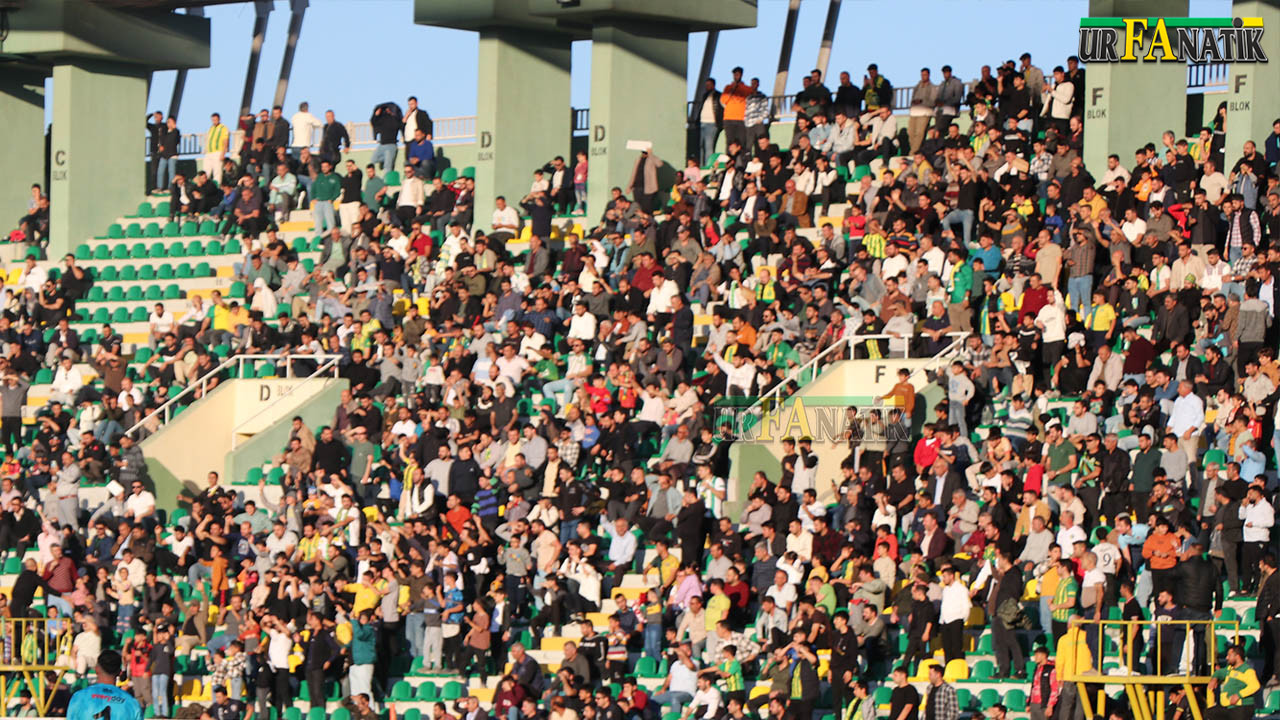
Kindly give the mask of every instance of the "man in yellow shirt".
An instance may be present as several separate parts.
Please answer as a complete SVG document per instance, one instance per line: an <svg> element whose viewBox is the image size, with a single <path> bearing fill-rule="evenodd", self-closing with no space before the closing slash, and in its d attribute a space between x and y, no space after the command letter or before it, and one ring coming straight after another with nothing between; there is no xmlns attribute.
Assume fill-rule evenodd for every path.
<svg viewBox="0 0 1280 720"><path fill-rule="evenodd" d="M381 600L382 594L376 586L376 576L374 570L367 570L359 583L349 583L345 589L353 594L351 617L359 617L361 612L375 608Z"/></svg>
<svg viewBox="0 0 1280 720"><path fill-rule="evenodd" d="M1114 306L1106 301L1106 293L1101 288L1092 292L1092 302L1089 312L1085 315L1084 322L1088 347L1095 348L1111 342L1115 337L1117 314Z"/></svg>
<svg viewBox="0 0 1280 720"><path fill-rule="evenodd" d="M228 128L220 122L220 117L219 113L212 113L211 118L211 125L204 138L204 154L202 160L202 167L205 173L212 179L216 186L220 186L223 174L223 164L229 145L230 134Z"/></svg>
<svg viewBox="0 0 1280 720"><path fill-rule="evenodd" d="M1068 679L1083 674L1092 674L1092 655L1087 643L1087 637L1080 625L1081 620L1080 616L1073 616L1069 621L1068 630L1057 640L1055 665L1061 686L1057 717L1068 718L1076 717L1081 711L1079 707L1080 699L1076 683Z"/></svg>

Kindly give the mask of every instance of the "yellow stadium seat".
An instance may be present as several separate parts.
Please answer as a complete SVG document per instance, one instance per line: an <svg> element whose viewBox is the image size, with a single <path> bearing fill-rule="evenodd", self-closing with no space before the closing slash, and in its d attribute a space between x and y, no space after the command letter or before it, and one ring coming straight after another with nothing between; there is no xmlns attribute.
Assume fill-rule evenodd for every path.
<svg viewBox="0 0 1280 720"><path fill-rule="evenodd" d="M545 637L541 639L540 650L546 652L551 651L558 652L562 652L566 643L571 641L571 638L561 637Z"/></svg>
<svg viewBox="0 0 1280 720"><path fill-rule="evenodd" d="M984 609L979 606L972 606L969 617L966 623L966 627L983 626L986 624L986 618Z"/></svg>
<svg viewBox="0 0 1280 720"><path fill-rule="evenodd" d="M491 703L496 692L496 688L486 687L474 687L469 690L469 696L478 699L480 703L485 704Z"/></svg>
<svg viewBox="0 0 1280 720"><path fill-rule="evenodd" d="M913 682L922 682L929 680L929 667L940 664L937 660L930 658L920 662L916 670L916 674L909 679Z"/></svg>
<svg viewBox="0 0 1280 720"><path fill-rule="evenodd" d="M749 699L753 699L761 696L766 695L770 692L770 686L761 684L763 685L757 685L752 688L749 693Z"/></svg>
<svg viewBox="0 0 1280 720"><path fill-rule="evenodd" d="M953 683L959 680L963 680L968 679L970 675L968 666L965 660L961 659L953 659L946 664L944 674L944 680L948 683Z"/></svg>
<svg viewBox="0 0 1280 720"><path fill-rule="evenodd" d="M1022 596L1023 601L1039 600L1038 585L1038 579L1032 578L1026 582Z"/></svg>
<svg viewBox="0 0 1280 720"><path fill-rule="evenodd" d="M19 284L21 277L23 267L14 267L9 270L6 279L6 284L13 285Z"/></svg>

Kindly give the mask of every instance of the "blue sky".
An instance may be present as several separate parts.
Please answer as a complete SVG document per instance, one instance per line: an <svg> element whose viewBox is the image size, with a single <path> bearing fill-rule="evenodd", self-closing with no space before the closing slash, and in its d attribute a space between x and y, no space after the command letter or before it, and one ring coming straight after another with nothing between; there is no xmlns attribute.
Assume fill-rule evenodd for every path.
<svg viewBox="0 0 1280 720"><path fill-rule="evenodd" d="M477 34L414 24L411 0L310 0L285 104L287 114L305 99L317 115L331 107L341 121L365 121L376 103L416 95L434 117L475 114ZM875 62L896 86L915 84L920 68L951 64L961 79L975 78L979 67L1032 51L1036 64L1047 71L1076 51L1078 19L1089 12L1087 0L844 0L829 69L831 77L847 68L858 83L868 62ZM190 71L178 123L185 132L203 131L213 110L234 118L242 94L254 15L252 3L210 7L213 45L210 68ZM741 65L769 91L773 87L787 0L759 0L758 27L721 33L713 74L723 84L733 66ZM814 66L828 4L827 0L802 0L787 92L799 90L801 75ZM289 21L288 1L280 0L271 15L252 107L268 107L275 92ZM574 43L573 106L590 106L590 42ZM168 110L175 72L156 73L150 94L150 109ZM1191 15L1229 15L1229 0L1191 0ZM705 33L690 36L689 67L693 76L700 65Z"/></svg>

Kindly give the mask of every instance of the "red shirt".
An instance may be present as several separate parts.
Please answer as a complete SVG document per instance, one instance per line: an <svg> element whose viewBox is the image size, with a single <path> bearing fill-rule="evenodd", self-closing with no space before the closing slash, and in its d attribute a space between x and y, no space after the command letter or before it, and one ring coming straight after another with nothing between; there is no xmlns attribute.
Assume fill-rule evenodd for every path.
<svg viewBox="0 0 1280 720"><path fill-rule="evenodd" d="M1029 287L1024 290L1021 307L1019 315L1019 321L1027 315L1035 316L1039 310L1049 303L1049 286L1042 285L1039 289L1034 289Z"/></svg>

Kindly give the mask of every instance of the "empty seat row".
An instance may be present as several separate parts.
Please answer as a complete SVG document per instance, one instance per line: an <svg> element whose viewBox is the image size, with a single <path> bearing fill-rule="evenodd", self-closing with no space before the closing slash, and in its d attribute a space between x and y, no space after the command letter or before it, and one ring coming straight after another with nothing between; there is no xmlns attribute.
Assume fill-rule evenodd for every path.
<svg viewBox="0 0 1280 720"><path fill-rule="evenodd" d="M147 264L139 265L110 266L92 269L91 274L98 282L137 281L188 279L212 277L217 274L208 262L201 262L193 266L187 262L176 266L167 263L156 265ZM86 299L91 302L108 301L112 299L109 295L99 297L95 290L103 291L98 287L91 288ZM103 292L110 293L110 289Z"/></svg>
<svg viewBox="0 0 1280 720"><path fill-rule="evenodd" d="M243 250L239 240L233 239L226 243L216 240L205 243L198 240L168 244L163 242L122 244L112 246L101 244L92 248L87 244L80 244L75 251L75 255L78 260L112 260L196 257L208 255L241 254Z"/></svg>

